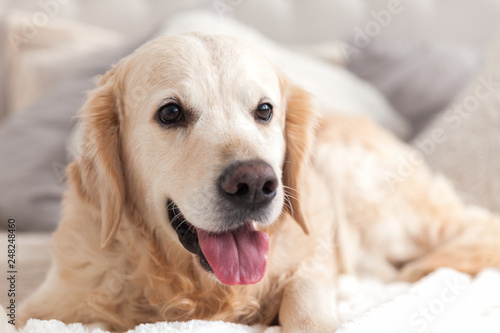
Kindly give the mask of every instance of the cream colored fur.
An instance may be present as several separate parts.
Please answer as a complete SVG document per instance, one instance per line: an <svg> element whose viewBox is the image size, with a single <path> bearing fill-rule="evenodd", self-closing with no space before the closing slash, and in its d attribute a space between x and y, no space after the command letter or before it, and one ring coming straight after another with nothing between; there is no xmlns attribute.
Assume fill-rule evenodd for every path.
<svg viewBox="0 0 500 333"><path fill-rule="evenodd" d="M387 279L415 280L441 266L453 267L473 274L485 267L500 264L500 225L497 217L475 208L464 206L444 179L434 176L423 166L409 171L401 169L402 161L415 157L407 146L365 119L322 112L315 107L313 98L289 81L261 56L230 38L198 34L188 34L156 39L123 60L101 79L82 110L83 140L81 154L68 169L69 189L65 195L63 220L55 234L55 262L44 284L20 309L21 323L29 318L58 319L67 322L98 323L110 330L123 331L145 322L200 319L269 324L278 319L285 332L333 332L339 324L335 314L335 278L341 272L375 275ZM219 217L213 184L222 170L236 160L259 158L268 162L281 179L279 190L266 219L256 224L270 235L270 250L267 271L262 281L253 285L225 286L200 267L198 258L183 248L169 222L166 207L166 198L173 198L191 224L210 230L217 230ZM196 120L183 129L164 128L153 120L161 101L175 95L197 112ZM267 125L257 124L249 112L264 94L274 106L274 119Z"/></svg>

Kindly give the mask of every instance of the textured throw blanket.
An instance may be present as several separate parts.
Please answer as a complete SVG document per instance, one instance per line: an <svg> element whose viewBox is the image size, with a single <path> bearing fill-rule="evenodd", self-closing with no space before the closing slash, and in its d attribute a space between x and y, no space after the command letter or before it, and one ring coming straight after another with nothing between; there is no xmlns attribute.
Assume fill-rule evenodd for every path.
<svg viewBox="0 0 500 333"><path fill-rule="evenodd" d="M426 332L441 333L500 332L500 270L486 269L474 278L450 269L443 268L433 273L414 284L395 282L386 284L374 279L363 279L346 275L339 277L338 309L340 318L344 321L337 333L355 333L368 332L401 333ZM126 333L185 333L189 332L204 333L280 333L280 327L247 326L228 323L193 320L188 322L165 322L141 325ZM66 325L56 320L47 321L30 320L23 329L17 331L7 322L7 318L3 312L0 316L0 333L104 333L99 329L86 328L79 324Z"/></svg>

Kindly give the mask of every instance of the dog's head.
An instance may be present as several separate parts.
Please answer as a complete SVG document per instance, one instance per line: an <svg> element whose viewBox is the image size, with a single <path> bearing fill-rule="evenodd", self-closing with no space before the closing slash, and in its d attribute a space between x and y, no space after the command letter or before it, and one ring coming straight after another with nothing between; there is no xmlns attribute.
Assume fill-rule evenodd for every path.
<svg viewBox="0 0 500 333"><path fill-rule="evenodd" d="M232 285L254 283L261 279L266 269L268 246L268 235L255 229L273 222L285 211L289 212L307 234L307 227L300 201L299 181L313 137L315 116L308 94L290 83L260 54L227 37L195 34L161 38L148 43L123 60L102 78L82 110L83 142L81 155L78 160L83 191L94 196L102 214L102 247L113 241L126 205L138 206L150 230L165 230L175 243L196 255L196 259L206 271L213 272L221 282Z"/></svg>

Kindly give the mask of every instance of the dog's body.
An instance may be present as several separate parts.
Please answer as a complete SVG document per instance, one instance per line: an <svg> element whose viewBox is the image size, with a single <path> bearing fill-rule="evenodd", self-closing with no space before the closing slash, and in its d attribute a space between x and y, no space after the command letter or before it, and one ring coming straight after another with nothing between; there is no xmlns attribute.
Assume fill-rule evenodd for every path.
<svg viewBox="0 0 500 333"><path fill-rule="evenodd" d="M444 179L432 176L414 153L390 135L364 119L323 113L315 110L312 99L303 91L289 82L261 57L230 39L196 34L161 39L149 43L124 60L105 76L83 109L83 152L68 169L69 189L64 198L64 218L54 237L55 263L41 288L21 309L21 321L31 318L58 319L67 322L99 323L112 330L125 330L145 322L199 319L268 324L278 319L285 332L332 332L339 324L335 314L335 276L341 272L374 275L388 280L398 278L415 280L441 266L453 267L472 274L485 267L500 265L500 224L497 218L479 209L464 207ZM272 183L272 196L260 207L253 201L250 210L235 205L223 180L233 176L240 162L254 175ZM240 261L248 250L239 248L243 240L250 241L249 265L241 261L228 276L219 262L226 254L214 254L206 234L224 249L234 249L216 235L233 235ZM172 227L178 216L198 233L196 243L186 245ZM168 118L182 107L186 114L182 121L158 120L156 113ZM265 274L251 266L267 261ZM250 170L254 164L258 161L265 172ZM269 249L267 253L266 237L253 227L269 234ZM271 119L264 116L270 106L273 113ZM240 228L248 228L248 234L240 235ZM236 210L238 218L227 215Z"/></svg>

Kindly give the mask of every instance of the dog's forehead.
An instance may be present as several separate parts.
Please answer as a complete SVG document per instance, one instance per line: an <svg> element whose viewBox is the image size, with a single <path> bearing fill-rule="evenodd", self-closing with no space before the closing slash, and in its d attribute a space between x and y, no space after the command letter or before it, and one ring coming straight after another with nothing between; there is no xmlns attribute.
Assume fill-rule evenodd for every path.
<svg viewBox="0 0 500 333"><path fill-rule="evenodd" d="M248 47L229 37L197 34L188 34L180 36L161 38L147 44L131 56L131 65L127 74L135 79L126 81L126 85L135 86L139 85L145 89L156 88L159 94L175 94L182 98L201 101L205 97L210 96L211 101L215 101L217 96L224 98L231 96L238 99L248 100L248 103L255 103L255 100L265 96L271 99L279 99L280 91L280 85L278 76L272 64L263 56Z"/></svg>

